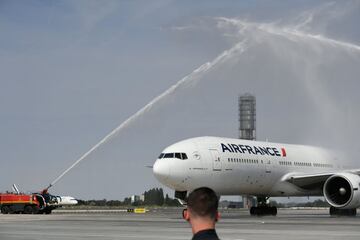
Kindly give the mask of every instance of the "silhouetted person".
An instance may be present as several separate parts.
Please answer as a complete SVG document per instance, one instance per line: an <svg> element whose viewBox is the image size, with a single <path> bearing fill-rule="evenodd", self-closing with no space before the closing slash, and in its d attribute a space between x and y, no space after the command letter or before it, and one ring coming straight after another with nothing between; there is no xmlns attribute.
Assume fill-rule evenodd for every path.
<svg viewBox="0 0 360 240"><path fill-rule="evenodd" d="M199 240L203 239L210 240L217 240L219 239L215 230L215 225L218 220L220 216L218 212L218 197L212 189L205 187L201 187L191 192L188 198L187 204L188 208L183 211L183 215L184 219L188 221L192 227L192 231L194 235L192 239L195 240Z"/></svg>

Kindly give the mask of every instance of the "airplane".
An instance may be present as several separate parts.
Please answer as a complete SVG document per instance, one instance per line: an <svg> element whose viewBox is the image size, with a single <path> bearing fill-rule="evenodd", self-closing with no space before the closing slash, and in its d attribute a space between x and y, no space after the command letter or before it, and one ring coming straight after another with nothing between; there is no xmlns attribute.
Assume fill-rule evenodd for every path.
<svg viewBox="0 0 360 240"><path fill-rule="evenodd" d="M198 137L184 140L176 143L164 149L153 165L153 173L157 180L175 191L175 197L186 203L187 194L198 187L210 187L219 195L237 195L256 196L258 205L250 208L250 215L277 215L277 208L268 204L268 197L313 196L324 196L330 206L329 215L356 215L356 208L360 207L360 169L347 169L342 166L340 161L333 151L311 146L275 143L216 137Z"/></svg>
<svg viewBox="0 0 360 240"><path fill-rule="evenodd" d="M64 206L77 205L78 203L78 202L74 197L68 196L54 196L55 199L54 204L55 205L60 206Z"/></svg>

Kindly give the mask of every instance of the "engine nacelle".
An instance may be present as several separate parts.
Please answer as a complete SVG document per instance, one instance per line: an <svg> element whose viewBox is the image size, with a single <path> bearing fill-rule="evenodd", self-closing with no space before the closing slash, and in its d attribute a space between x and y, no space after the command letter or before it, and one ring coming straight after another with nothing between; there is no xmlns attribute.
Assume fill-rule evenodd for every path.
<svg viewBox="0 0 360 240"><path fill-rule="evenodd" d="M323 193L326 200L330 205L336 208L349 209L360 207L360 176L350 173L338 173L340 174L335 174L327 179L324 185L323 189Z"/></svg>

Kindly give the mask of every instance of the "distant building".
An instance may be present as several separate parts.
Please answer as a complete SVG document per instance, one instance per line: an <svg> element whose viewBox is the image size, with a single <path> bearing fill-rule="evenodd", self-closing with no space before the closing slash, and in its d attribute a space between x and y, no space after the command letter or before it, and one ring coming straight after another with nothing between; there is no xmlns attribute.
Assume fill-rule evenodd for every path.
<svg viewBox="0 0 360 240"><path fill-rule="evenodd" d="M145 195L143 194L141 195L140 196L140 201L144 202L145 200Z"/></svg>
<svg viewBox="0 0 360 240"><path fill-rule="evenodd" d="M136 203L140 201L141 200L140 196L136 195L132 195L131 198L131 203Z"/></svg>

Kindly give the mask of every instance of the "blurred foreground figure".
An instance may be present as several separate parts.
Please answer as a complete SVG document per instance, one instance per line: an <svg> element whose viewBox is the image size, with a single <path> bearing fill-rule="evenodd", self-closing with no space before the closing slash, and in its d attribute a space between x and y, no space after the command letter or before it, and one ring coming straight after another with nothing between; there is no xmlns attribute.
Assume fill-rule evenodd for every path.
<svg viewBox="0 0 360 240"><path fill-rule="evenodd" d="M192 240L199 240L203 239L212 240L219 240L215 229L215 225L218 220L220 216L218 212L218 197L212 189L206 187L202 187L197 189L190 193L187 203L188 208L183 210L183 218L189 222L192 228L193 236Z"/></svg>

